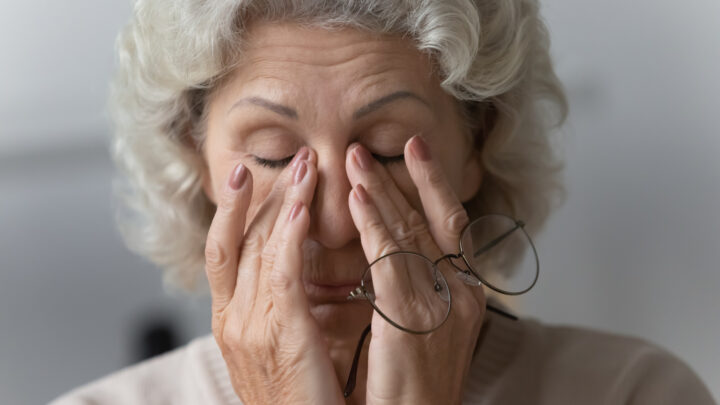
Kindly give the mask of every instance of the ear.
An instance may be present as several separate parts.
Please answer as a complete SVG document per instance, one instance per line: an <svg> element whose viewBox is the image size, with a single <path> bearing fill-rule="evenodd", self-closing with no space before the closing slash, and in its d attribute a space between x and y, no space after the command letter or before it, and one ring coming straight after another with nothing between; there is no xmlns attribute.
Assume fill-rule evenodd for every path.
<svg viewBox="0 0 720 405"><path fill-rule="evenodd" d="M476 148L472 148L472 153L468 156L463 168L463 178L461 190L458 196L461 202L464 203L472 199L478 192L482 183L483 175L483 171L480 162L480 151Z"/></svg>

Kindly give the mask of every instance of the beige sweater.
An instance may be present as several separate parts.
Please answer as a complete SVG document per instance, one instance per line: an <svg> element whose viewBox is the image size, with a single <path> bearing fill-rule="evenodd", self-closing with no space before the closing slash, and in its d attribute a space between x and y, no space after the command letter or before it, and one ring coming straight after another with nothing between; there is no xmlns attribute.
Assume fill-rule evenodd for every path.
<svg viewBox="0 0 720 405"><path fill-rule="evenodd" d="M707 389L692 370L681 361L667 352L642 340L574 328L545 326L534 320L514 321L489 313L467 383L464 404L654 404L683 404L702 405L715 403ZM242 404L233 391L223 359L212 336L208 335L194 340L184 347L129 367L72 391L54 400L51 405L108 404L158 404L189 405Z"/></svg>

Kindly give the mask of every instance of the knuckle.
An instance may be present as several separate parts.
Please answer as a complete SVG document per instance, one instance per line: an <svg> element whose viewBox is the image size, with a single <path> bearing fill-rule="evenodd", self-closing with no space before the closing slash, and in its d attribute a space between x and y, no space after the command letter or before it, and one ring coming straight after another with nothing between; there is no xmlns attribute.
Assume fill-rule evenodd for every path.
<svg viewBox="0 0 720 405"><path fill-rule="evenodd" d="M226 324L221 333L222 343L232 352L238 352L244 350L246 345L245 338L244 328L240 322L235 322L233 323Z"/></svg>
<svg viewBox="0 0 720 405"><path fill-rule="evenodd" d="M457 238L464 227L468 224L469 220L467 212L460 206L458 206L450 210L447 214L444 219L442 228L446 235L453 238Z"/></svg>
<svg viewBox="0 0 720 405"><path fill-rule="evenodd" d="M270 275L268 280L271 288L277 293L282 293L290 289L292 281L285 273L281 271L273 270Z"/></svg>
<svg viewBox="0 0 720 405"><path fill-rule="evenodd" d="M404 247L410 246L415 243L415 238L416 234L405 224L401 222L391 225L389 228L392 238L396 241L398 245Z"/></svg>
<svg viewBox="0 0 720 405"><path fill-rule="evenodd" d="M229 262L229 254L220 242L214 236L209 236L206 242L204 253L205 251L206 270L210 273L220 271Z"/></svg>
<svg viewBox="0 0 720 405"><path fill-rule="evenodd" d="M243 241L243 250L246 250L250 252L259 252L263 251L266 245L266 242L262 235L256 232L249 232L245 237Z"/></svg>
<svg viewBox="0 0 720 405"><path fill-rule="evenodd" d="M379 247L378 257L394 252L398 250L397 245L393 242L388 240L384 240L379 242L378 249Z"/></svg>
<svg viewBox="0 0 720 405"><path fill-rule="evenodd" d="M428 232L428 226L426 221L418 211L414 210L410 210L407 215L407 222L409 229L417 235L420 235Z"/></svg>

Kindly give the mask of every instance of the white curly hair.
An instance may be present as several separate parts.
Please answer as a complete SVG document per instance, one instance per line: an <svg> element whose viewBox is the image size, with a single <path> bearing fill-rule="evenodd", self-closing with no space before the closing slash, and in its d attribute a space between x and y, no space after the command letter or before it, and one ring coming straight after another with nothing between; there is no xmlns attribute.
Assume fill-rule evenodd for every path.
<svg viewBox="0 0 720 405"><path fill-rule="evenodd" d="M244 30L251 21L291 21L321 28L353 27L379 33L400 34L413 40L419 51L430 54L437 66L443 89L457 99L480 153L484 179L477 196L466 205L471 218L487 212L501 212L524 220L531 235L541 229L551 211L565 199L561 177L563 164L551 139L552 129L563 122L567 113L567 100L551 64L548 32L539 14L538 0L136 0L132 19L117 38L118 68L111 89L110 110L116 127L111 152L120 173L114 184L119 203L116 222L129 248L164 269L164 285L192 292L208 292L204 272L204 245L215 208L202 189L203 147L206 98L241 59Z"/></svg>

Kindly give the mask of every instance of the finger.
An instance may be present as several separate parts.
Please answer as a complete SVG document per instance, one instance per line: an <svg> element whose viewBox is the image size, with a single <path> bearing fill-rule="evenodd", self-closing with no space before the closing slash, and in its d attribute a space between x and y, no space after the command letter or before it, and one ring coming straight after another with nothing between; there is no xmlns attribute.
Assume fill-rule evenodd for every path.
<svg viewBox="0 0 720 405"><path fill-rule="evenodd" d="M255 296L260 292L259 285L262 275L259 270L262 265L264 251L283 204L286 191L292 182L292 178L299 162L304 161L315 160L315 155L307 148L303 147L298 152L292 162L283 171L247 228L242 247L239 267L244 270L238 275L236 287L245 291L243 301L249 305L255 301Z"/></svg>
<svg viewBox="0 0 720 405"><path fill-rule="evenodd" d="M296 154L292 161L283 171L274 184L272 189L251 222L248 230L248 234L256 237L263 242L267 241L271 233L284 200L285 193L292 181L294 175L299 162L306 161L315 161L315 154L306 147L302 147Z"/></svg>
<svg viewBox="0 0 720 405"><path fill-rule="evenodd" d="M351 184L363 184L383 219L389 231L401 250L417 251L429 258L433 259L441 256L441 252L431 235L424 217L411 206L383 165L379 164L362 146L358 145L350 148L346 165ZM364 170L362 166L369 167L371 170Z"/></svg>
<svg viewBox="0 0 720 405"><path fill-rule="evenodd" d="M301 160L296 163L291 173L291 180L282 191L282 200L279 206L278 212L273 222L270 235L268 237L268 245L276 244L283 236L284 228L289 225L285 217L289 214L299 200L307 207L311 204L317 182L317 168L312 160Z"/></svg>
<svg viewBox="0 0 720 405"><path fill-rule="evenodd" d="M418 136L414 136L405 144L405 151L406 161L410 175L418 190L432 236L444 254L455 254L458 250L460 234L469 221L467 213L446 178L438 162L431 157L430 151L424 140Z"/></svg>
<svg viewBox="0 0 720 405"><path fill-rule="evenodd" d="M252 176L244 165L238 164L231 174L220 196L215 214L211 223L206 240L205 251L205 268L210 288L213 306L217 308L222 308L229 303L234 293L237 275L238 252L242 237L248 208L252 194Z"/></svg>
<svg viewBox="0 0 720 405"><path fill-rule="evenodd" d="M418 230L411 228L410 224L423 226L424 222L419 214L412 208L387 171L363 146L357 144L350 147L346 159L346 170L352 187L361 183L370 196L388 230L401 249L406 250L415 250L415 236Z"/></svg>
<svg viewBox="0 0 720 405"><path fill-rule="evenodd" d="M284 223L282 236L278 242L277 249L278 254L275 266L270 276L271 291L273 303L280 313L286 316L285 320L301 320L310 315L309 304L302 280L303 258L302 245L307 236L310 220L309 211L303 201L297 201L287 213L280 218Z"/></svg>
<svg viewBox="0 0 720 405"><path fill-rule="evenodd" d="M362 185L358 184L349 194L349 205L352 219L360 234L361 243L368 262L373 263L379 258L393 252L401 250L389 232L379 211ZM386 294L390 295L394 290L400 293L408 294L409 288L409 276L406 268L397 264L398 260L391 260L383 259L381 263L386 265L373 265L372 270L373 285L378 297Z"/></svg>
<svg viewBox="0 0 720 405"><path fill-rule="evenodd" d="M301 209L307 210L312 200L317 182L317 167L310 162L301 160L295 169L292 179L292 183L286 190L281 208L274 225L266 247L263 253L263 269L267 269L268 278L261 275L261 283L265 284L261 288L270 289L273 296L284 295L286 290L291 290L298 286L302 287L302 275L303 265L302 261L297 263L293 261L285 262L286 248L294 249L295 241L301 245L306 235L307 229L301 234L302 238L298 241L289 238L297 236L292 228L296 225L293 221L299 214ZM301 296L305 302L304 287ZM295 257L295 253L290 252L291 257ZM302 260L301 253L298 260Z"/></svg>

